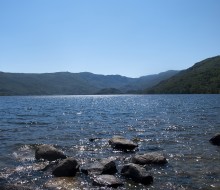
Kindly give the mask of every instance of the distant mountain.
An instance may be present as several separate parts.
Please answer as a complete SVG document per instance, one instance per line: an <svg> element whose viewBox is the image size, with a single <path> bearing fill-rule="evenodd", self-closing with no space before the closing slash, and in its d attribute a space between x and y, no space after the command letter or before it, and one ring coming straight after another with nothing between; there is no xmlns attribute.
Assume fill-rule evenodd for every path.
<svg viewBox="0 0 220 190"><path fill-rule="evenodd" d="M80 77L80 75L66 72L62 72L58 73L35 74L5 73L0 73L0 94L3 95L60 95L64 94L68 95L73 94L82 94L95 93L98 89L95 87L89 84Z"/></svg>
<svg viewBox="0 0 220 190"><path fill-rule="evenodd" d="M123 92L118 89L114 88L105 88L103 89L102 89L96 93L97 95L106 94L123 94Z"/></svg>
<svg viewBox="0 0 220 190"><path fill-rule="evenodd" d="M162 81L167 79L177 74L180 71L170 70L169 71L158 73L160 74L149 75L138 78L132 81L127 85L123 86L121 89L123 89L125 91L138 91L146 89L152 87L156 85Z"/></svg>
<svg viewBox="0 0 220 190"><path fill-rule="evenodd" d="M121 87L130 83L136 80L137 79L129 78L124 76L118 75L103 75L95 74L87 72L84 72L76 74L79 75L86 83L91 85L94 86L99 89L108 88L121 88Z"/></svg>
<svg viewBox="0 0 220 190"><path fill-rule="evenodd" d="M166 80L161 82L155 86L146 90L145 89L145 93L174 94L188 94L195 93L193 94L208 93L220 93L220 56L216 56L216 57L209 58L197 63L193 66L187 69L180 72L174 76Z"/></svg>
<svg viewBox="0 0 220 190"><path fill-rule="evenodd" d="M33 74L17 73L8 73L0 72L0 95L57 95L96 94L110 94L133 93L138 93L147 88L151 87L156 84L172 76L178 72L176 71L169 71L159 74L155 75L151 75L138 78L130 78L118 75L99 75L87 72L79 73L60 72L56 73Z"/></svg>

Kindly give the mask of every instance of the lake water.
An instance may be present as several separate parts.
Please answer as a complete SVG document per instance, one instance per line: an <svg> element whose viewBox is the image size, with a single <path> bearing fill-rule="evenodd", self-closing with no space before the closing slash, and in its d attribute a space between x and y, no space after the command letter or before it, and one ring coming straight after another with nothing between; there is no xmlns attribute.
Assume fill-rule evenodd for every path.
<svg viewBox="0 0 220 190"><path fill-rule="evenodd" d="M156 151L161 152L168 158L168 164L164 166L150 166L149 171L154 177L154 183L149 186L134 183L121 178L126 183L121 189L189 189L220 189L220 147L210 144L209 140L215 133L220 132L220 95L123 95L121 96L42 96L20 97L0 97L0 183L22 183L37 189L46 189L45 184L48 180L54 178L48 173L44 173L36 169L38 163L34 158L34 149L37 144L52 144L64 151L67 155L75 157L82 163L101 158L106 158L112 156L117 158L116 162L119 170L129 156L139 153L151 152ZM135 152L125 153L113 150L109 145L108 140L114 135L120 135L136 141L140 148ZM95 189L82 173L75 177L80 181L79 189ZM98 138L91 142L89 138Z"/></svg>

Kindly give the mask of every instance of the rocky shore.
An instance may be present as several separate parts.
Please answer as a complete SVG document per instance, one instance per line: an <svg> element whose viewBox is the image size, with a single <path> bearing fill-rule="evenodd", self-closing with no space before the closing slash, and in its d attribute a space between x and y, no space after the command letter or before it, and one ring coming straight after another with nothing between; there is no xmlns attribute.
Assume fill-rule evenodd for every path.
<svg viewBox="0 0 220 190"><path fill-rule="evenodd" d="M42 172L42 176L46 173L53 177L45 183L43 189L57 190L58 188L63 190L76 189L80 189L80 181L75 176L77 175L82 177L87 180L91 187L95 188L98 187L108 187L115 188L123 186L126 180L133 181L133 183L140 183L147 186L154 183L154 177L149 168L160 166L168 164L168 159L160 152L147 152L140 154L138 152L138 144L130 140L120 136L114 136L109 140L109 144L114 150L118 150L125 153L124 154L123 160L121 168L117 166L116 157L110 157L88 162L83 162L77 158L70 157L63 152L52 145L44 144L36 146L35 151L35 158L36 162L42 165L37 170ZM12 184L5 183L0 186L0 190L33 190L35 188L20 184ZM216 134L210 141L213 145L220 145L220 134ZM135 152L131 156L127 156L127 152ZM90 141L92 144L93 140Z"/></svg>
<svg viewBox="0 0 220 190"><path fill-rule="evenodd" d="M93 187L109 187L116 188L124 185L125 180L131 180L135 183L141 183L144 185L148 185L153 183L154 178L150 172L148 172L145 166L148 165L157 165L166 164L167 160L161 153L155 152L147 153L142 155L138 154L134 154L134 156L130 157L126 157L127 152L138 152L138 144L130 140L120 136L114 136L109 140L109 144L113 150L118 150L124 153L124 160L126 160L119 171L116 160L117 158L113 157L105 158L91 162L83 163L79 160L73 157L70 157L60 150L56 148L52 145L44 144L36 146L35 151L35 158L37 163L43 163L40 170L44 176L44 172L53 176L45 185L44 184L45 189L56 189L56 183L63 190L68 190L67 186L69 187L73 187L77 184L78 187L80 187L80 182L75 182L74 177L78 174L85 177ZM0 189L5 190L13 189L20 190L25 190L34 189L31 187L24 186L21 184L10 184L6 183L0 187Z"/></svg>

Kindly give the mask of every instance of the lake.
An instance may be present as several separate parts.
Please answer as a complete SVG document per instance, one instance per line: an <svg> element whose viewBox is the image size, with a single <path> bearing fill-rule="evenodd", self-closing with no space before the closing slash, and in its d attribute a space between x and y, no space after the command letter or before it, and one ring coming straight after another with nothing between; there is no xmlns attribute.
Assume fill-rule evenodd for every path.
<svg viewBox="0 0 220 190"><path fill-rule="evenodd" d="M164 166L149 166L149 172L154 176L154 183L148 186L141 185L125 179L118 174L125 184L121 189L154 189L158 190L171 189L220 189L220 147L210 144L209 140L215 133L220 132L220 95L116 95L112 96L108 95L104 96L36 96L0 97L0 184L7 183L22 183L37 189L47 189L44 184L54 177L37 169L37 162L34 157L34 150L37 144L51 144L62 150L69 156L73 156L83 163L93 160L112 156L117 158L116 162L119 170L127 159L134 154L158 151L164 154L169 163ZM107 142L114 135L119 135L133 140L139 144L138 150L126 153L119 151L113 150ZM82 189L96 189L83 174L79 174L75 177L81 182L77 188ZM90 141L91 137L96 140Z"/></svg>

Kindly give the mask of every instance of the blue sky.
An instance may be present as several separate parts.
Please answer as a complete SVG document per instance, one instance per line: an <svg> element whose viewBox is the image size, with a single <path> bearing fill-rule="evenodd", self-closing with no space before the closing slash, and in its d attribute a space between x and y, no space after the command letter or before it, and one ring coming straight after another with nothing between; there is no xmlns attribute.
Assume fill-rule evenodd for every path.
<svg viewBox="0 0 220 190"><path fill-rule="evenodd" d="M153 74L172 69L176 70L185 69L191 66L197 61L220 54L220 0L0 0L0 71L9 72L39 73L65 71L74 72L81 72L86 71L101 74L118 74L133 77L137 77L149 74Z"/></svg>

